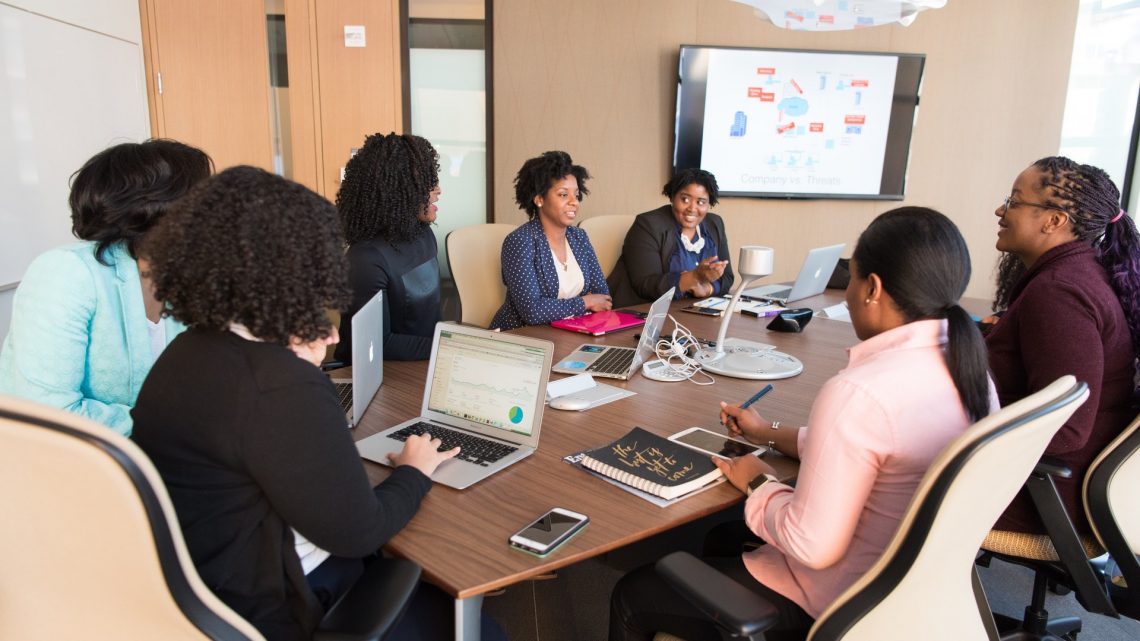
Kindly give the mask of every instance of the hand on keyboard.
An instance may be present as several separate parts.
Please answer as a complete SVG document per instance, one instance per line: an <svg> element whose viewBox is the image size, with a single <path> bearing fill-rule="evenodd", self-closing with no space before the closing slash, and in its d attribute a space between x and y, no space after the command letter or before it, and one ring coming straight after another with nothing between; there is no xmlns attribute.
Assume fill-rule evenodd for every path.
<svg viewBox="0 0 1140 641"><path fill-rule="evenodd" d="M407 437L403 450L397 454L389 454L388 457L393 467L404 465L409 465L418 469L426 475L430 477L441 463L458 455L461 450L458 446L446 451L438 451L442 443L440 439L432 437L426 433Z"/></svg>

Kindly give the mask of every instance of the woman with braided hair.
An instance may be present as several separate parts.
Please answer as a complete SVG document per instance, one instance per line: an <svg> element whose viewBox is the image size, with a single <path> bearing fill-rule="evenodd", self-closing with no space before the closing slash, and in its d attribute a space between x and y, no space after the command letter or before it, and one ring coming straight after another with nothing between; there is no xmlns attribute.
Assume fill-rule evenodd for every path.
<svg viewBox="0 0 1140 641"><path fill-rule="evenodd" d="M436 203L440 196L438 154L429 141L419 136L392 133L368 135L360 151L345 166L345 178L337 195L336 204L348 245L349 277L353 292L351 304L341 319L339 344L334 355L342 362L351 363L352 316L379 291L383 290L383 356L385 360L426 360L430 355L434 327L440 319L440 281L436 238L430 227L437 217Z"/></svg>
<svg viewBox="0 0 1140 641"><path fill-rule="evenodd" d="M1140 347L1140 236L1132 219L1120 207L1118 190L1103 170L1062 157L1045 157L1019 174L1008 198L995 210L999 228L996 248L1004 253L999 264L997 295L993 308L1001 314L985 333L990 365L1003 407L1034 393L1067 373L1088 384L1091 396L1058 432L1044 454L1071 468L1072 477L1054 479L1066 508L1079 533L1091 533L1080 498L1080 486L1090 462L1135 417L1134 390L1135 363ZM1023 490L996 525L994 530L1043 534L1044 526Z"/></svg>

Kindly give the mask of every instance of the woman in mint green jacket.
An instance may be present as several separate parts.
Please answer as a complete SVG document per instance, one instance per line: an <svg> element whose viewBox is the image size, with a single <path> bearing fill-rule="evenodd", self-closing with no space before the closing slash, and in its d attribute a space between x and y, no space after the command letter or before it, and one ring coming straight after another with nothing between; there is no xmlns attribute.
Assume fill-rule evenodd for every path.
<svg viewBox="0 0 1140 641"><path fill-rule="evenodd" d="M177 321L162 317L163 305L154 298L145 260L138 255L147 232L174 202L211 173L212 163L203 151L169 139L114 145L93 157L73 176L69 200L73 234L83 242L55 248L37 257L30 265L15 294L11 327L0 351L0 393L19 396L80 414L129 436L132 425L130 413L141 385L159 352L184 328Z"/></svg>

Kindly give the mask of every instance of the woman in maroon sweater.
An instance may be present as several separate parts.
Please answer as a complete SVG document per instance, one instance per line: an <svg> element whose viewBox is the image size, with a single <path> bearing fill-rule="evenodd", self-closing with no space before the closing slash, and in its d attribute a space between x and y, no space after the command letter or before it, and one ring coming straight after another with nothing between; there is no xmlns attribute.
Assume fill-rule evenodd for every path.
<svg viewBox="0 0 1140 641"><path fill-rule="evenodd" d="M985 335L993 376L1003 407L1034 393L1067 373L1089 384L1090 396L1053 438L1044 455L1062 462L1074 472L1070 479L1056 479L1060 495L1079 532L1090 533L1080 496L1080 486L1090 462L1136 415L1134 376L1140 336L1140 237L1133 221L1119 206L1119 192L1104 171L1057 156L1039 160L1018 175L1010 195L994 213L1000 219L996 248L1002 252L994 309L1003 312ZM1023 489L995 526L996 530L1044 534L1044 526Z"/></svg>

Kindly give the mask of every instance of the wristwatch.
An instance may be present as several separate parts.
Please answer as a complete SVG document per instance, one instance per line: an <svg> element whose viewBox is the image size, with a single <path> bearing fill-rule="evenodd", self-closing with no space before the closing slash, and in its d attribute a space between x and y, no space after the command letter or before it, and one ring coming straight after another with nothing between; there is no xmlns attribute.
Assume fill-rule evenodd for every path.
<svg viewBox="0 0 1140 641"><path fill-rule="evenodd" d="M750 496L757 490L765 484L769 482L778 482L778 479L774 475L768 474L761 474L751 480L748 484L746 492L746 496Z"/></svg>

